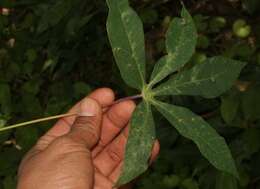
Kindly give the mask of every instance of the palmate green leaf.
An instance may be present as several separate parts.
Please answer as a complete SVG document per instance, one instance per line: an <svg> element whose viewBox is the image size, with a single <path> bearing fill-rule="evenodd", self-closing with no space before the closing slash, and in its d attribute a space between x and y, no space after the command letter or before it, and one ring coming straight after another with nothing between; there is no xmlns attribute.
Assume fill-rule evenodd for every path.
<svg viewBox="0 0 260 189"><path fill-rule="evenodd" d="M106 0L109 8L109 13L107 21L107 29L108 35L113 52L116 62L120 70L122 77L127 84L132 87L138 89L142 89L145 83L145 58L144 35L142 22L136 13L129 5L127 0Z"/></svg>
<svg viewBox="0 0 260 189"><path fill-rule="evenodd" d="M164 103L157 101L153 101L154 105L155 105L159 112L161 112L164 116L178 131L182 135L187 138L192 140L198 147L203 156L208 159L208 161L218 169L222 171L226 172L238 177L237 170L233 159L229 149L223 137L222 137L205 121L200 117L196 115L188 109Z"/></svg>
<svg viewBox="0 0 260 189"><path fill-rule="evenodd" d="M138 106L133 114L132 119L130 125L130 131L126 148L124 163L121 175L117 183L118 187L119 186L123 185L131 181L138 176L147 170L148 166L148 162L151 154L153 144L155 140L155 130L153 118L150 104L145 101L138 105Z"/></svg>
<svg viewBox="0 0 260 189"><path fill-rule="evenodd" d="M160 60L155 66L153 73L152 73L150 85L153 85L159 82L170 74L176 71L184 65L192 56L195 50L197 39L197 34L195 25L191 16L184 6L181 14L182 18L174 18L169 27L166 38L166 47L168 54Z"/></svg>
<svg viewBox="0 0 260 189"><path fill-rule="evenodd" d="M239 74L246 63L234 60L219 56L215 56L217 57L210 58L203 63L195 66L191 69L178 74L156 88L154 90L154 94L158 96L163 95L199 95L205 98L214 98L220 95L231 87L239 75Z"/></svg>

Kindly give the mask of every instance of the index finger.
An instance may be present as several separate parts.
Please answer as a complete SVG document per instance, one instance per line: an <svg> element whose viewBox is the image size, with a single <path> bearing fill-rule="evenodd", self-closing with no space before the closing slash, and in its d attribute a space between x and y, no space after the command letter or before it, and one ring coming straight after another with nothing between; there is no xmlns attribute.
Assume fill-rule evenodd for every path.
<svg viewBox="0 0 260 189"><path fill-rule="evenodd" d="M102 123L101 134L99 142L93 151L92 154L93 157L96 157L98 153L102 151L122 130L126 127L131 117L136 105L133 101L129 100L127 100L113 106L104 114Z"/></svg>

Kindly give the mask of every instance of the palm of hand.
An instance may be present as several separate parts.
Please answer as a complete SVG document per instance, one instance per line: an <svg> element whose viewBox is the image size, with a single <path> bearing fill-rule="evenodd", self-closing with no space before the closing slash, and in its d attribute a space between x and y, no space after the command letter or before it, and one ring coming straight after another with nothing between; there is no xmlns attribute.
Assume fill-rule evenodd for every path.
<svg viewBox="0 0 260 189"><path fill-rule="evenodd" d="M19 180L18 189L42 188L54 189L58 188L99 189L111 189L119 177L122 166L122 161L128 134L128 122L136 105L131 101L126 101L110 107L100 116L96 116L92 120L85 117L77 118L77 127L82 127L82 131L84 132L86 120L92 125L97 127L89 127L87 133L87 147L79 142L80 137L64 137L69 133L76 117L69 117L59 120L51 130L44 135L22 161L19 172ZM106 107L112 104L114 100L114 93L108 89L98 89L88 96L97 101L101 107ZM152 160L157 156L159 149L158 143L156 141L151 158ZM70 112L77 112L83 99L70 110ZM33 182L34 179L38 182Z"/></svg>

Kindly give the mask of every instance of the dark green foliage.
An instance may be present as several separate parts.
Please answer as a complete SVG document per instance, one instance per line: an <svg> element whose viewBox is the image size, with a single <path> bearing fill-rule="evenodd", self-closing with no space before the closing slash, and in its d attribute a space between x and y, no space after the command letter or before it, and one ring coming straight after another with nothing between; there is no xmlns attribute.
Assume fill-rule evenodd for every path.
<svg viewBox="0 0 260 189"><path fill-rule="evenodd" d="M134 178L141 173L147 170L148 167L147 160L149 160L151 153L153 144L155 140L155 127L152 113L150 104L146 102L143 102L138 105L133 115L133 118L130 123L131 127L129 135L129 139L127 145L125 156L125 163L122 174L118 182L118 183L122 184L128 183L130 178ZM139 166L132 166L137 165Z"/></svg>
<svg viewBox="0 0 260 189"><path fill-rule="evenodd" d="M93 89L103 86L111 87L117 92L118 97L136 94L135 90L129 88L123 83L113 59L106 32L105 22L108 11L104 0L78 0L74 1L0 0L0 6L11 8L9 16L0 15L0 126L40 117L44 115L52 115L65 112L69 107ZM219 188L235 189L260 187L259 179L260 175L260 143L259 139L260 103L259 76L260 72L259 61L260 34L259 19L259 0L225 1L213 1L209 3L199 0L197 1L184 1L186 7L194 19L199 34L196 53L190 61L182 70L187 71L195 65L200 63L198 54L210 57L217 55L221 55L238 60L248 62L236 84L224 95L215 99L205 99L187 96L161 97L164 101L188 108L200 115L208 122L226 139L236 163L240 177L239 180L231 176L218 171L203 158L198 149L192 142L182 137L155 111L154 116L157 134L161 142L161 153L156 163L137 183L136 188L144 189L173 188L189 189L196 188L206 189ZM150 74L159 57L168 53L164 45L164 37L169 26L169 20L181 14L181 6L178 1L148 0L139 1L132 0L131 4L141 17L144 24L146 45L147 70ZM0 189L10 189L15 188L16 173L19 162L24 154L31 146L53 123L45 123L33 128L20 129L5 133L0 133ZM253 29L248 37L242 39L233 34L232 24L238 19L244 19ZM225 18L225 25L219 17Z"/></svg>
<svg viewBox="0 0 260 189"><path fill-rule="evenodd" d="M107 0L109 11L107 22L107 30L114 56L123 78L128 85L139 90L144 102L138 107L132 117L130 124L130 134L128 139L122 172L117 185L122 185L126 184L145 172L147 168L152 145L155 139L153 132L154 128L152 120L151 105L155 105L162 114L179 132L183 136L193 141L198 147L203 156L213 165L218 169L239 178L235 164L229 149L223 137L219 136L211 126L200 117L186 109L158 101L155 97L165 95L186 95L201 96L207 98L216 98L228 90L238 78L242 69L247 63L226 58L222 56L217 56L204 60L202 64L194 66L190 70L175 74L177 70L182 68L191 58L195 49L197 40L197 34L194 22L190 14L183 5L181 13L181 18L174 18L170 23L166 38L166 48L168 54L158 61L152 73L151 80L146 83L145 76L146 72L144 59L145 55L144 50L144 42L143 28L139 18L134 11L129 5L128 0L119 1L117 0ZM169 75L172 75L172 78L164 82L154 89L153 86Z"/></svg>

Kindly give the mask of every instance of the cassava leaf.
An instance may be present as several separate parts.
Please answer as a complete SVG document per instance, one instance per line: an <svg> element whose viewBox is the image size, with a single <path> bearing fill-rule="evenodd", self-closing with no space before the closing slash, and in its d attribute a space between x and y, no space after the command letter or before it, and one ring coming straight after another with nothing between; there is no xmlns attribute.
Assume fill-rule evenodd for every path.
<svg viewBox="0 0 260 189"><path fill-rule="evenodd" d="M145 59L144 36L143 27L142 23L140 19L136 13L129 5L127 0L106 0L109 8L109 13L107 21L107 29L108 35L111 45L116 62L120 70L122 77L127 84L132 87L138 89L142 89L145 83Z"/></svg>
<svg viewBox="0 0 260 189"><path fill-rule="evenodd" d="M154 101L154 104L158 110L158 111L162 113L165 117L178 131L182 135L187 138L192 140L198 147L203 156L209 160L216 168L220 170L231 174L238 177L237 170L233 159L229 149L223 137L222 137L205 121L200 117L196 115L188 109L164 103L158 101Z"/></svg>
<svg viewBox="0 0 260 189"><path fill-rule="evenodd" d="M66 0L64 1L58 0L55 4L50 6L48 10L46 10L44 14L42 16L37 29L37 32L40 33L44 32L51 27L52 27L59 23L68 13L71 9L71 2L70 0Z"/></svg>
<svg viewBox="0 0 260 189"><path fill-rule="evenodd" d="M127 144L126 149L123 168L122 173L118 181L117 185L122 185L127 183L131 181L138 176L147 170L148 166L148 162L150 157L152 148L155 138L155 132L154 123L152 115L151 108L150 104L145 101L138 105L138 106L133 114L132 119L130 125L130 131Z"/></svg>
<svg viewBox="0 0 260 189"><path fill-rule="evenodd" d="M202 96L206 98L214 98L220 95L231 87L241 71L245 64L246 63L238 61L219 56L215 56L217 57L210 58L203 63L195 66L189 70L176 75L167 81L156 88L154 90L155 95L198 95Z"/></svg>
<svg viewBox="0 0 260 189"><path fill-rule="evenodd" d="M215 189L224 189L222 188L229 189L237 189L239 188L237 182L237 180L231 175L221 172L219 172L216 177L216 185Z"/></svg>
<svg viewBox="0 0 260 189"><path fill-rule="evenodd" d="M247 89L247 92L242 94L242 99L241 104L242 110L246 120L253 120L251 121L259 120L260 118L260 85L258 84L254 85L253 84L253 88L252 86Z"/></svg>
<svg viewBox="0 0 260 189"><path fill-rule="evenodd" d="M191 16L184 6L181 14L182 18L174 18L169 27L166 38L166 47L168 54L164 57L156 64L153 72L151 78L151 86L157 83L184 65L192 56L195 50L197 39L197 34L195 25Z"/></svg>
<svg viewBox="0 0 260 189"><path fill-rule="evenodd" d="M221 105L220 109L222 117L226 123L231 123L234 119L238 111L238 109L240 104L240 100L238 96L239 95L230 95L228 96L223 96L221 99Z"/></svg>

